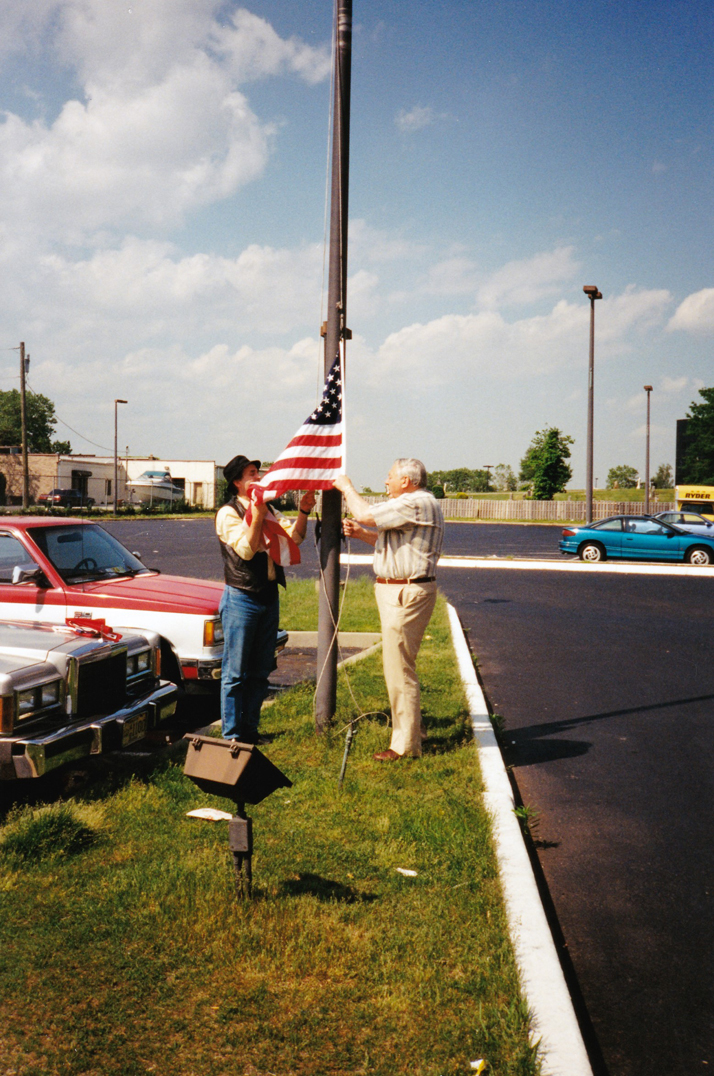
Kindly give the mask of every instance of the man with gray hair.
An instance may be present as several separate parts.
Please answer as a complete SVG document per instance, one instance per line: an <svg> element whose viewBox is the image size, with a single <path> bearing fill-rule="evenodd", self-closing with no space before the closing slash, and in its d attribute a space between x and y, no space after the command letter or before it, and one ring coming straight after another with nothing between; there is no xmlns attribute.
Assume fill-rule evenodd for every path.
<svg viewBox="0 0 714 1076"><path fill-rule="evenodd" d="M388 501L372 505L359 495L347 475L336 478L333 484L343 495L354 519L344 521L344 532L375 547L373 567L376 575L375 592L382 628L383 667L392 713L392 736L389 748L374 755L377 761L395 761L404 757L419 757L422 752L422 723L419 682L416 673L416 660L423 636L436 602L436 568L443 542L444 522L438 503L426 487L426 470L421 460L402 458L394 461L386 481Z"/></svg>

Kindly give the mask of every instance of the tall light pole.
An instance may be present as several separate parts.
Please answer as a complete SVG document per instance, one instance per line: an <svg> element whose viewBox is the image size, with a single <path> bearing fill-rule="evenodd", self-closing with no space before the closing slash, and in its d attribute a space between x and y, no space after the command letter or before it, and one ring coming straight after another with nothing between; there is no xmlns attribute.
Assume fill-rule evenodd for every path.
<svg viewBox="0 0 714 1076"><path fill-rule="evenodd" d="M595 300L602 299L602 294L595 285L587 285L583 287L584 293L589 296L591 308L590 317L589 375L588 380L588 412L587 435L586 482L586 522L591 522L593 517L593 430L594 408L594 320Z"/></svg>
<svg viewBox="0 0 714 1076"><path fill-rule="evenodd" d="M114 476L113 501L113 512L115 517L117 516L118 506L118 419L118 404L128 404L128 401L121 399L114 399L114 409L115 413L114 418Z"/></svg>
<svg viewBox="0 0 714 1076"><path fill-rule="evenodd" d="M650 395L653 389L653 385L645 385L643 390L647 393L646 441L645 481L645 514L648 515L650 510Z"/></svg>

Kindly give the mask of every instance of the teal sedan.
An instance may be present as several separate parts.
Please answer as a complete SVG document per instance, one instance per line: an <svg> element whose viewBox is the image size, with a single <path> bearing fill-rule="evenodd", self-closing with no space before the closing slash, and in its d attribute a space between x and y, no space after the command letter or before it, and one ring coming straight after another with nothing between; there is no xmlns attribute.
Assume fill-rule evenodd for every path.
<svg viewBox="0 0 714 1076"><path fill-rule="evenodd" d="M611 558L681 562L702 566L714 564L714 539L682 530L678 527L651 516L622 516L611 517L582 527L570 527L563 529L559 548L561 553L578 555L582 561L595 563Z"/></svg>

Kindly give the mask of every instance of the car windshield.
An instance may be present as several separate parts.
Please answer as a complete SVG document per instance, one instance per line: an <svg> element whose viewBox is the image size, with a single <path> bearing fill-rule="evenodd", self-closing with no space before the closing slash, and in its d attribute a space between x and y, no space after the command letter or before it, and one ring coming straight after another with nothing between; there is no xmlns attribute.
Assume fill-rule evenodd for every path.
<svg viewBox="0 0 714 1076"><path fill-rule="evenodd" d="M145 574L151 572L135 556L126 549L114 537L97 525L79 524L75 526L41 527L28 527L29 535L42 552L53 565L64 581L69 584L129 575Z"/></svg>

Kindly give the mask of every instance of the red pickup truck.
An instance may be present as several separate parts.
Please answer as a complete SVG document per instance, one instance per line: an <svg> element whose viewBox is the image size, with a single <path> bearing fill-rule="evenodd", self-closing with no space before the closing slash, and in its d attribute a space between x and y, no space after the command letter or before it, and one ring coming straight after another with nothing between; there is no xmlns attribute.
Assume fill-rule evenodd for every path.
<svg viewBox="0 0 714 1076"><path fill-rule="evenodd" d="M218 610L223 583L162 574L147 566L97 523L69 519L32 517L0 517L0 620L65 624L67 618L83 617L102 618L117 632L148 629L159 634L161 641L162 675L190 692L214 692L219 688L223 649L223 632ZM276 641L276 651L285 646L288 634L281 631Z"/></svg>

